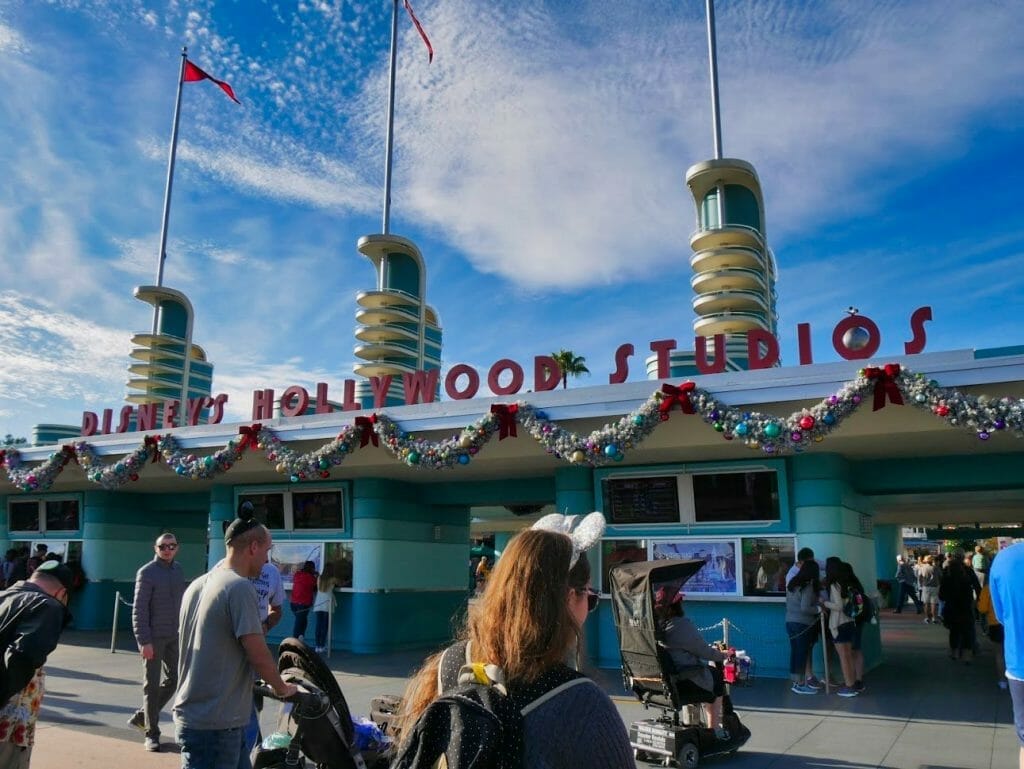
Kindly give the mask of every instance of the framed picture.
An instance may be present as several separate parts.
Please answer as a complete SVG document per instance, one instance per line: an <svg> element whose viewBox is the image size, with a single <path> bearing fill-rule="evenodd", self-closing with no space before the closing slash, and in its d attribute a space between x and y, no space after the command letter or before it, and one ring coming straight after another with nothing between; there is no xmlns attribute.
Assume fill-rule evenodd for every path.
<svg viewBox="0 0 1024 769"><path fill-rule="evenodd" d="M274 542L270 554L270 560L280 571L285 588L290 587L293 574L300 570L306 561L312 561L318 574L322 571L323 563L324 545L320 542L279 542Z"/></svg>
<svg viewBox="0 0 1024 769"><path fill-rule="evenodd" d="M714 595L737 595L739 591L739 584L737 576L737 548L735 539L727 540L687 540L654 542L652 549L652 560L667 559L696 559L705 561L705 566L686 582L682 592L689 594Z"/></svg>

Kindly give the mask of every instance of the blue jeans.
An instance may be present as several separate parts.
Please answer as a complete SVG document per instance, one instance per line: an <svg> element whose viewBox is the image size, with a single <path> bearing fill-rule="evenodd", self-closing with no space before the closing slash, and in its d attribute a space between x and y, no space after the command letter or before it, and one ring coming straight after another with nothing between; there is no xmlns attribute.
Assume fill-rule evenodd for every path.
<svg viewBox="0 0 1024 769"><path fill-rule="evenodd" d="M326 611L315 611L316 624L315 633L315 645L319 648L323 648L327 646L327 640L329 613Z"/></svg>
<svg viewBox="0 0 1024 769"><path fill-rule="evenodd" d="M802 682L805 678L806 664L809 657L816 637L813 625L790 622L786 622L786 630L789 637L791 650L790 659L790 672L793 680Z"/></svg>
<svg viewBox="0 0 1024 769"><path fill-rule="evenodd" d="M290 607L294 616L294 620L292 637L297 638L304 637L307 627L309 616L312 609L311 605L303 605L290 602Z"/></svg>
<svg viewBox="0 0 1024 769"><path fill-rule="evenodd" d="M249 753L244 750L243 744L245 727L217 730L207 730L190 728L176 725L176 739L181 748L182 769L251 769Z"/></svg>

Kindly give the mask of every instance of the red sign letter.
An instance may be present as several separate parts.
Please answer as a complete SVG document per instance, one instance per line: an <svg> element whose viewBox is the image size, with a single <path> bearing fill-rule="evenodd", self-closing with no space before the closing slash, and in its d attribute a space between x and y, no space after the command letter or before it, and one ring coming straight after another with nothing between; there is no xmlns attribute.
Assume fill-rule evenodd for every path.
<svg viewBox="0 0 1024 769"><path fill-rule="evenodd" d="M555 389L561 380L561 375L560 368L556 360L549 356L535 356L534 379L534 392L541 392Z"/></svg>
<svg viewBox="0 0 1024 769"><path fill-rule="evenodd" d="M459 363L451 368L445 378L445 391L449 398L456 400L471 399L475 397L479 389L480 380L477 371L466 364ZM464 374L468 380L466 389L462 391L457 391L457 379Z"/></svg>
<svg viewBox="0 0 1024 769"><path fill-rule="evenodd" d="M258 390L253 392L252 419L254 422L266 419L273 419L274 389Z"/></svg>
<svg viewBox="0 0 1024 769"><path fill-rule="evenodd" d="M302 386L290 386L284 392L281 397L280 404L280 410L283 417L292 417L305 414L309 404L309 396L307 391Z"/></svg>
<svg viewBox="0 0 1024 769"><path fill-rule="evenodd" d="M413 374L403 374L403 387L406 406L420 403L433 403L439 376L439 369L433 369L429 371L418 370Z"/></svg>
<svg viewBox="0 0 1024 769"><path fill-rule="evenodd" d="M628 376L629 367L628 362L629 357L634 354L634 346L631 344L623 344L618 347L615 354L616 369L614 373L609 376L609 384L620 384L625 382Z"/></svg>
<svg viewBox="0 0 1024 769"><path fill-rule="evenodd" d="M924 327L924 323L932 320L932 308L929 306L923 306L915 310L911 317L910 321L911 329L914 335L911 341L904 344L906 355L917 354L923 352L926 342L926 333Z"/></svg>
<svg viewBox="0 0 1024 769"><path fill-rule="evenodd" d="M676 340L660 340L650 342L650 349L657 354L657 379L663 379L668 378L670 374L669 353L676 348Z"/></svg>
<svg viewBox="0 0 1024 769"><path fill-rule="evenodd" d="M707 364L707 337L701 336L695 337L695 364L700 374L713 374L725 371L727 362L725 334L715 334L714 339L715 360L713 364Z"/></svg>
<svg viewBox="0 0 1024 769"><path fill-rule="evenodd" d="M779 347L777 339L767 331L762 329L751 329L747 334L748 365L750 370L769 368L776 364L779 359ZM764 345L765 350L762 356L762 344Z"/></svg>
<svg viewBox="0 0 1024 769"><path fill-rule="evenodd" d="M522 386L524 378L524 373L522 367L512 359L502 359L493 364L488 374L488 386L495 395L510 395L518 392ZM501 373L506 370L511 371L512 375L511 380L507 386L501 386L499 380Z"/></svg>

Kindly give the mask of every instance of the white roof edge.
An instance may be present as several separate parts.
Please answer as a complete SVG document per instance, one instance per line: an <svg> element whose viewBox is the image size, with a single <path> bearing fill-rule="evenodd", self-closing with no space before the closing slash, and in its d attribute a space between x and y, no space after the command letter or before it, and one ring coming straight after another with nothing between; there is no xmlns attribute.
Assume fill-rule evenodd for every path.
<svg viewBox="0 0 1024 769"><path fill-rule="evenodd" d="M944 387L961 387L1024 381L1024 355L975 359L973 349L902 356L888 356L861 361L845 361L692 377L694 382L727 404L747 404L752 405L822 399L852 380L864 366L898 363L913 372L926 374ZM683 379L641 381L540 392L521 392L513 395L384 408L376 411L387 414L408 432L457 431L489 412L491 404L527 401L556 422L624 415L635 409L666 381L680 383ZM371 409L261 421L284 441L325 440L335 437L341 428L352 423L355 417L375 411ZM249 421L173 429L181 448L220 447L239 434L239 427L253 423ZM145 434L163 434L164 430L92 436L85 439L101 456L124 454L137 449ZM56 447L26 447L20 454L28 462L45 460ZM1003 393L993 392L992 397L1001 397Z"/></svg>

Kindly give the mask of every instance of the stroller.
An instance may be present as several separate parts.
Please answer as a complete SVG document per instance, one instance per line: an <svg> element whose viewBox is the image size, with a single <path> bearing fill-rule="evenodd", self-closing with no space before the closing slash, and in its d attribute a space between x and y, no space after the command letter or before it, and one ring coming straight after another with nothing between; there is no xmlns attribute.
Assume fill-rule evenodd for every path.
<svg viewBox="0 0 1024 769"><path fill-rule="evenodd" d="M252 769L291 769L310 766L320 769L383 769L388 764L387 743L379 742L368 745L353 723L347 703L332 673L319 656L300 639L287 638L279 646L278 669L285 681L297 685L300 693L284 701L264 682L256 682L255 694L281 703L276 730L257 747Z"/></svg>
<svg viewBox="0 0 1024 769"><path fill-rule="evenodd" d="M740 721L732 706L728 685L723 697L722 724L729 733L728 741L717 740L714 733L704 724L701 703L714 701L714 695L685 678L681 678L669 653L660 643L662 635L655 613L655 594L661 587L673 595L706 564L703 560L675 560L670 559L619 565L610 571L612 609L620 646L624 681L646 708L660 709L661 716L634 722L628 730L636 759L691 769L698 766L701 757L733 754L750 738L750 732Z"/></svg>

